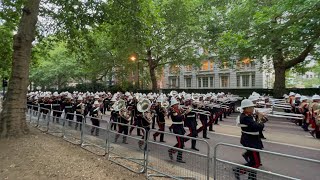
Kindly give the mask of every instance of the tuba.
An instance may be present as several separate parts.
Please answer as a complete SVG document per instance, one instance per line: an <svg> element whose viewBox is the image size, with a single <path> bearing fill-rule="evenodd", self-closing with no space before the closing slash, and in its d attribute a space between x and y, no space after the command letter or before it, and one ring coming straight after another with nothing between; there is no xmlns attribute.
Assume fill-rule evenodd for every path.
<svg viewBox="0 0 320 180"><path fill-rule="evenodd" d="M140 100L137 104L137 110L142 113L144 118L150 123L151 123L153 115L149 110L150 110L152 102L151 104L151 101L148 99L144 98Z"/></svg>

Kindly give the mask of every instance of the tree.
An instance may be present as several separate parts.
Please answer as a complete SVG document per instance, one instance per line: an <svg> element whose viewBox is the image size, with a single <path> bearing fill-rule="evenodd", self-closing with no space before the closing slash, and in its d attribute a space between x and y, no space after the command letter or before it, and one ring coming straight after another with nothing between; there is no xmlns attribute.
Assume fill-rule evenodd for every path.
<svg viewBox="0 0 320 180"><path fill-rule="evenodd" d="M211 35L211 38L217 53L222 57L229 58L233 56L244 57L248 57L261 61L272 61L275 72L274 93L274 97L281 97L285 92L285 71L304 61L308 55L315 55L320 52L315 50L316 44L319 44L320 28L319 24L320 20L320 2L317 0L284 0L280 1L276 0L264 0L260 1L252 0L242 0L240 1L228 1L218 2L217 7L212 15L214 20L218 22L210 25L209 31Z"/></svg>
<svg viewBox="0 0 320 180"><path fill-rule="evenodd" d="M111 20L111 26L113 42L118 50L129 57L135 54L143 66L148 66L153 91L157 91L157 81L156 70L167 64L188 64L197 63L201 58L196 52L202 45L201 38L204 32L205 25L200 16L204 8L202 0L168 0L164 1L146 0L123 1L119 0L115 1L109 1L109 8L118 10L111 13L112 17L118 17Z"/></svg>
<svg viewBox="0 0 320 180"><path fill-rule="evenodd" d="M18 27L17 32L14 36L13 41L13 57L12 72L10 78L10 82L8 88L8 92L5 100L3 105L3 109L0 115L0 138L15 136L20 136L28 132L28 129L26 123L25 108L26 110L26 98L28 82L29 67L31 56L32 42L34 41L35 37L37 18L39 11L40 0L27 0L29 1L24 1L21 18Z"/></svg>
<svg viewBox="0 0 320 180"><path fill-rule="evenodd" d="M30 81L35 83L34 86L46 87L50 87L55 86L58 90L67 85L67 83L76 78L83 75L81 69L76 60L75 55L68 52L65 46L65 43L61 42L52 43L54 44L51 50L49 50L47 54L40 53L40 54L34 52L33 59L38 61L32 65L30 73ZM41 45L37 44L37 45L34 49L36 51L43 48Z"/></svg>

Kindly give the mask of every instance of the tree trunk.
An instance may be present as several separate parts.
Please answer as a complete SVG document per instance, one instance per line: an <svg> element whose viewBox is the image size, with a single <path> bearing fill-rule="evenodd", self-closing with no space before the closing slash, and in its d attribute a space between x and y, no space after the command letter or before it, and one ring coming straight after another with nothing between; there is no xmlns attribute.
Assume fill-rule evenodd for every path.
<svg viewBox="0 0 320 180"><path fill-rule="evenodd" d="M278 64L274 64L275 75L274 90L273 88L274 94L273 96L276 98L281 98L284 96L282 95L286 93L285 76L285 72L286 70L284 65Z"/></svg>
<svg viewBox="0 0 320 180"><path fill-rule="evenodd" d="M156 64L154 60L152 59L152 55L151 50L148 50L147 52L148 64L150 76L152 84L152 90L153 92L157 92L158 89L157 84L156 74L155 72Z"/></svg>
<svg viewBox="0 0 320 180"><path fill-rule="evenodd" d="M25 2L25 4L19 25L17 34L14 35L13 52L13 58L12 71L8 88L8 92L5 100L3 106L3 110L0 115L0 138L17 137L21 136L29 132L26 122L26 117L25 113L26 109L26 100L27 88L29 80L29 68L31 56L32 43L35 38L35 33L37 18L39 12L39 8L40 0L29 0Z"/></svg>

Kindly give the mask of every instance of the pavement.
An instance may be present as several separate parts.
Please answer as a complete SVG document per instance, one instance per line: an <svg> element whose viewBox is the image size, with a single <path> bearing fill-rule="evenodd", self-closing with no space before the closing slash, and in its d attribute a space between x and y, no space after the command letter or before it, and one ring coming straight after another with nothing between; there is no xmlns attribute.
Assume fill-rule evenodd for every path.
<svg viewBox="0 0 320 180"><path fill-rule="evenodd" d="M240 141L240 137L241 133L240 128L235 126L235 119L238 113L234 113L220 121L219 120L219 125L213 125L214 132L207 131L209 139L197 142L197 147L201 150L198 152L190 153L186 152L184 158L186 162L185 164L175 163L171 163L167 153L168 147L172 146L177 143L175 135L169 134L165 134L165 139L166 143L151 143L149 148L150 150L150 162L162 162L157 164L165 169L170 165L175 164L170 168L180 168L181 174L195 173L202 174L207 172L203 170L207 160L200 155L208 154L207 150L209 147L209 155L211 159L210 163L210 167L213 167L212 159L214 155L214 147L219 143L227 143L241 146ZM264 150L284 154L302 157L311 159L320 160L320 140L312 137L308 132L304 132L301 127L297 126L289 120L281 118L270 118L268 122L265 125L264 135L267 139L263 140ZM300 179L309 179L311 180L319 178L319 170L320 164L271 154L261 153L261 160L263 165L260 169L266 170ZM217 150L217 158L225 161L244 164L245 162L241 155L245 151L242 149L224 146L220 146ZM103 129L107 127L110 116L110 112L108 112L103 116L103 120L100 125ZM194 152L190 148L192 143L189 141L185 143L185 148L187 151ZM166 132L168 132L168 127L172 123L170 119L166 119ZM99 136L102 138L107 136L102 131ZM86 134L90 134L89 129L86 128ZM218 171L217 173L223 175L224 171ZM133 136L136 136L136 130L133 131ZM202 138L202 133L199 133L199 138ZM90 119L85 122L91 124ZM202 124L199 122L198 127ZM186 128L187 133L190 131Z"/></svg>

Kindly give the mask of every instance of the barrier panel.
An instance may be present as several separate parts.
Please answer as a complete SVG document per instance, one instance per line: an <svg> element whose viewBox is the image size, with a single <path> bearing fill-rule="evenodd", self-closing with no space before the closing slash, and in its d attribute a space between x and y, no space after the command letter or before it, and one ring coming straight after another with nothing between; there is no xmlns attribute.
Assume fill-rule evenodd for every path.
<svg viewBox="0 0 320 180"><path fill-rule="evenodd" d="M65 118L62 118L63 114L63 111L52 110L51 112L53 112L49 115L48 122L48 129L47 133L60 137L64 136L63 135L63 127L65 122Z"/></svg>
<svg viewBox="0 0 320 180"><path fill-rule="evenodd" d="M107 150L108 156L108 160L109 160L134 172L137 173L141 173L145 172L146 159L146 155L145 148L146 143L145 139L142 139L141 136L126 135L113 130L109 126L108 142L108 146ZM113 124L117 125L119 130L122 130L126 132L129 131L129 128L138 128L144 134L146 134L144 128L139 127L121 123L113 122ZM111 122L110 125L111 127Z"/></svg>
<svg viewBox="0 0 320 180"><path fill-rule="evenodd" d="M150 130L149 133L148 145L147 158L147 174L146 172L147 179L163 178L180 179L210 179L210 147L207 141L203 139L198 138L194 138L187 136L154 130ZM164 133L166 144L160 142L154 141L153 136L156 133ZM190 149L191 145L191 140L195 140L197 148L201 151L195 151ZM178 141L184 141L184 149L182 149L175 147Z"/></svg>
<svg viewBox="0 0 320 180"><path fill-rule="evenodd" d="M86 119L85 123L83 123L82 130L83 131L82 135L82 142L81 147L97 155L103 156L107 154L107 150L108 130L108 123L104 124L102 123L102 119L100 119L93 117L87 116ZM91 124L91 119L100 121L100 126L96 126Z"/></svg>
<svg viewBox="0 0 320 180"><path fill-rule="evenodd" d="M66 113L64 118L63 129L63 139L71 143L79 145L82 144L82 135L83 131L80 130L80 127L83 126L84 122L85 121L80 122L76 121L74 117L82 118L84 120L84 117L85 116L72 113Z"/></svg>
<svg viewBox="0 0 320 180"><path fill-rule="evenodd" d="M27 105L26 114L27 118L26 119L27 122L31 123L33 114L33 110L34 106L32 105Z"/></svg>
<svg viewBox="0 0 320 180"><path fill-rule="evenodd" d="M305 175L316 177L318 172L314 172L315 168L320 167L320 161L318 160L311 159L295 156L262 150L244 147L242 146L224 143L219 143L215 146L214 153L214 180L236 179L265 180L272 179L291 180L304 179L308 178ZM255 152L254 159L258 159L259 163L262 165L259 169L246 166L239 161L242 161L236 158L238 157L242 157L239 149L246 150L246 154L249 150L251 152ZM260 159L256 152L260 153ZM238 160L236 163L234 159Z"/></svg>
<svg viewBox="0 0 320 180"><path fill-rule="evenodd" d="M29 115L29 123L34 126L37 126L38 122L38 118L41 118L39 117L40 113L39 106L29 105L29 107L33 108L28 110L30 111L27 112L31 113Z"/></svg>
<svg viewBox="0 0 320 180"><path fill-rule="evenodd" d="M39 114L38 116L37 127L40 131L45 132L49 131L48 130L49 122L49 117L51 113L51 110L46 108L39 108L40 113L37 114Z"/></svg>

